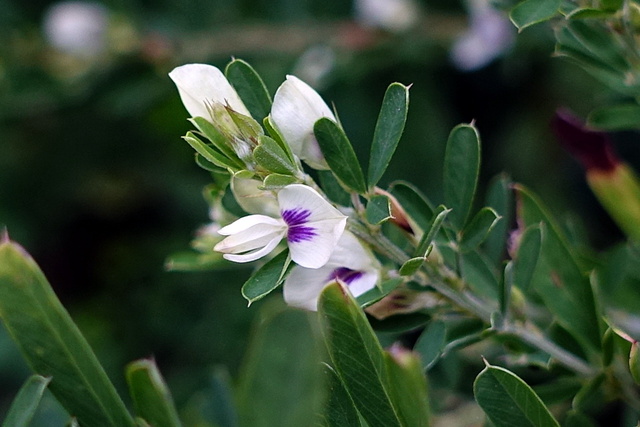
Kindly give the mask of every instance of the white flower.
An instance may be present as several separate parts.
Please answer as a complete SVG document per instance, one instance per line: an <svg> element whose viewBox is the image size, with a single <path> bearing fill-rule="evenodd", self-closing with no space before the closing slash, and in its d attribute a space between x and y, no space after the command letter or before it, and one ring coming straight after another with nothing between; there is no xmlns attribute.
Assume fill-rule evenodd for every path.
<svg viewBox="0 0 640 427"><path fill-rule="evenodd" d="M319 147L313 131L315 122L323 117L327 117L335 121L335 117L327 105L316 91L297 77L288 74L286 79L277 90L273 102L270 117L275 126L291 149L293 153L310 166L316 169L329 169Z"/></svg>
<svg viewBox="0 0 640 427"><path fill-rule="evenodd" d="M375 287L379 280L381 267L378 261L368 249L364 247L356 237L346 230L340 239L336 248L328 261L323 267L316 269L310 269L299 266L295 266L285 281L283 289L284 298L288 305L314 311L317 310L318 297L326 285L337 280L346 286L354 297L358 296Z"/></svg>
<svg viewBox="0 0 640 427"><path fill-rule="evenodd" d="M501 55L513 44L515 37L515 29L505 14L493 8L488 0L469 0L469 11L471 23L470 29L461 36L452 46L451 57L455 67L465 71L471 71L482 68Z"/></svg>
<svg viewBox="0 0 640 427"><path fill-rule="evenodd" d="M298 265L313 269L322 267L330 258L345 227L347 217L341 213L312 188L301 184L292 184L280 190L277 197L280 211L280 218L275 218L264 215L248 215L218 230L220 234L228 236L214 247L214 250L224 253L224 259L236 262L248 262L256 260L270 253L285 236L292 260Z"/></svg>
<svg viewBox="0 0 640 427"><path fill-rule="evenodd" d="M229 107L238 113L251 117L249 112L235 90L220 70L213 66L205 64L187 64L175 68L169 73L169 77L173 80L177 87L184 106L192 117L202 117L211 121L210 109L216 104Z"/></svg>

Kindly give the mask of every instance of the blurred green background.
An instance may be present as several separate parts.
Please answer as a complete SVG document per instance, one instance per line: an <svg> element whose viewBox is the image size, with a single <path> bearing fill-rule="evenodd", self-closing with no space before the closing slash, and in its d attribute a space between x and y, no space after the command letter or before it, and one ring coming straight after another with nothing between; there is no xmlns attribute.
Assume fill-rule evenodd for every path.
<svg viewBox="0 0 640 427"><path fill-rule="evenodd" d="M187 248L196 228L208 222L208 208L200 193L210 177L195 165L191 148L179 138L190 128L175 87L166 75L173 67L190 62L207 62L223 68L232 56L248 61L261 74L272 94L290 72L312 83L329 103L334 103L344 127L364 163L368 157L368 148L385 88L394 81L413 85L406 132L382 185L399 178L411 181L440 203L442 161L447 134L456 123L475 121L483 139L483 186L501 170L535 190L575 233L575 238L600 248L620 239L620 233L596 203L584 183L581 168L558 147L547 125L556 107L567 106L582 116L613 96L576 66L552 57L554 38L548 24L531 28L516 37L514 28L508 27L515 41L483 66L463 71L451 60L452 45L469 29L469 4L461 1L416 1L420 13L409 29L396 31L366 23L349 0L287 0L107 1L92 5L91 37L57 41L46 26L56 2L0 0L0 224L34 256L119 387L123 387L122 366L135 358L154 356L181 406L201 387L211 366L225 365L234 376L246 350L251 322L263 303L247 308L239 289L250 269L194 273L166 273L163 263L169 254ZM29 372L4 331L0 335L0 414ZM637 162L631 134L615 135L619 149L632 164Z"/></svg>

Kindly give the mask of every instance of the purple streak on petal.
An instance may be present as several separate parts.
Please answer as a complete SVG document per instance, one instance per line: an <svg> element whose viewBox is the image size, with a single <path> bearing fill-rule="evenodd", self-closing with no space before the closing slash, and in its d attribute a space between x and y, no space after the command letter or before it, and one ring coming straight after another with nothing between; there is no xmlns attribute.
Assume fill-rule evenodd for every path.
<svg viewBox="0 0 640 427"><path fill-rule="evenodd" d="M332 271L328 279L329 281L338 280L348 285L362 277L364 274L362 271L352 270L343 266Z"/></svg>
<svg viewBox="0 0 640 427"><path fill-rule="evenodd" d="M613 150L613 145L607 133L588 129L581 120L568 110L564 109L558 109L552 123L553 129L561 145L582 163L586 170L613 171L620 162Z"/></svg>
<svg viewBox="0 0 640 427"><path fill-rule="evenodd" d="M297 208L295 209L283 210L281 213L282 218L288 226L287 240L291 243L296 243L310 240L317 235L316 230L312 227L307 226L307 220L311 214L309 210Z"/></svg>

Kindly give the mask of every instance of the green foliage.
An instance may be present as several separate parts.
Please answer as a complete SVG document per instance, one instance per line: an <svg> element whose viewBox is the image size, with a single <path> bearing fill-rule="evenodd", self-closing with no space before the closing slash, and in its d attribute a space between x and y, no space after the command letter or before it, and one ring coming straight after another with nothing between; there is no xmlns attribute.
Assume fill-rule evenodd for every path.
<svg viewBox="0 0 640 427"><path fill-rule="evenodd" d="M126 369L126 376L130 394L132 398L137 415L150 425L157 427L179 427L182 425L179 419L170 393L154 361L152 360L144 359L130 363Z"/></svg>
<svg viewBox="0 0 640 427"><path fill-rule="evenodd" d="M29 426L31 420L38 407L44 393L51 379L43 377L39 375L31 375L21 388L13 401L9 410L2 424L3 427L25 427Z"/></svg>
<svg viewBox="0 0 640 427"><path fill-rule="evenodd" d="M550 19L557 15L561 4L561 0L525 0L514 7L510 12L510 18L519 31L521 31L530 26Z"/></svg>
<svg viewBox="0 0 640 427"><path fill-rule="evenodd" d="M366 216L367 220L370 224L377 225L382 223L392 218L390 203L389 198L384 195L377 195L372 197L368 202L366 208Z"/></svg>
<svg viewBox="0 0 640 427"><path fill-rule="evenodd" d="M314 132L321 150L324 155L326 160L336 177L348 188L360 194L366 193L366 186L363 173L355 153L351 144L344 132L337 123L327 118L322 118L315 123L314 128Z"/></svg>
<svg viewBox="0 0 640 427"><path fill-rule="evenodd" d="M497 427L525 426L538 427L559 427L560 425L551 414L542 401L528 385L513 373L503 368L487 364L486 368L479 374L474 383L474 394L478 403L483 409L493 424Z"/></svg>
<svg viewBox="0 0 640 427"><path fill-rule="evenodd" d="M237 92L254 119L261 120L268 116L271 108L271 97L264 83L261 78L253 68L246 62L240 59L234 59L225 67L225 75L231 84Z"/></svg>
<svg viewBox="0 0 640 427"><path fill-rule="evenodd" d="M409 88L399 83L393 83L388 88L385 95L376 125L371 147L368 174L368 183L369 187L374 187L378 182L384 173L395 151L403 132L408 111L409 97Z"/></svg>
<svg viewBox="0 0 640 427"><path fill-rule="evenodd" d="M472 125L458 125L450 133L446 148L444 168L444 181L443 181L445 205L453 210L449 219L457 229L462 229L466 222L471 209L477 187L480 164L480 138L476 128Z"/></svg>
<svg viewBox="0 0 640 427"><path fill-rule="evenodd" d="M283 282L288 271L292 266L288 250L284 250L266 263L252 275L242 287L242 294L249 303L249 305L267 295Z"/></svg>
<svg viewBox="0 0 640 427"><path fill-rule="evenodd" d="M134 422L88 344L54 293L42 272L28 254L5 235L0 243L0 317L25 358L34 372L44 377L51 377L49 389L66 409L85 426L119 426L133 426Z"/></svg>

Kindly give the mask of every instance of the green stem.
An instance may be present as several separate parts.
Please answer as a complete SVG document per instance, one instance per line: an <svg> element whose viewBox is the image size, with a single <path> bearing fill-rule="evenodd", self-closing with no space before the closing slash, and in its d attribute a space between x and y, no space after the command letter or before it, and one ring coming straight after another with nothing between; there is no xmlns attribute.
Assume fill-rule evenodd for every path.
<svg viewBox="0 0 640 427"><path fill-rule="evenodd" d="M427 262L423 267L414 277L419 283L433 288L459 308L472 314L486 323L490 323L491 315L494 310L483 301L467 291L468 287L462 279L444 267L440 270ZM596 370L585 361L559 346L538 332L522 326L506 321L494 331L499 335L514 337L527 344L548 354L560 364L580 375L587 376L595 376ZM352 220L349 224L349 229L357 236L369 244L378 252L398 264L402 264L408 260L409 256L392 242L378 230L369 229L362 223Z"/></svg>

